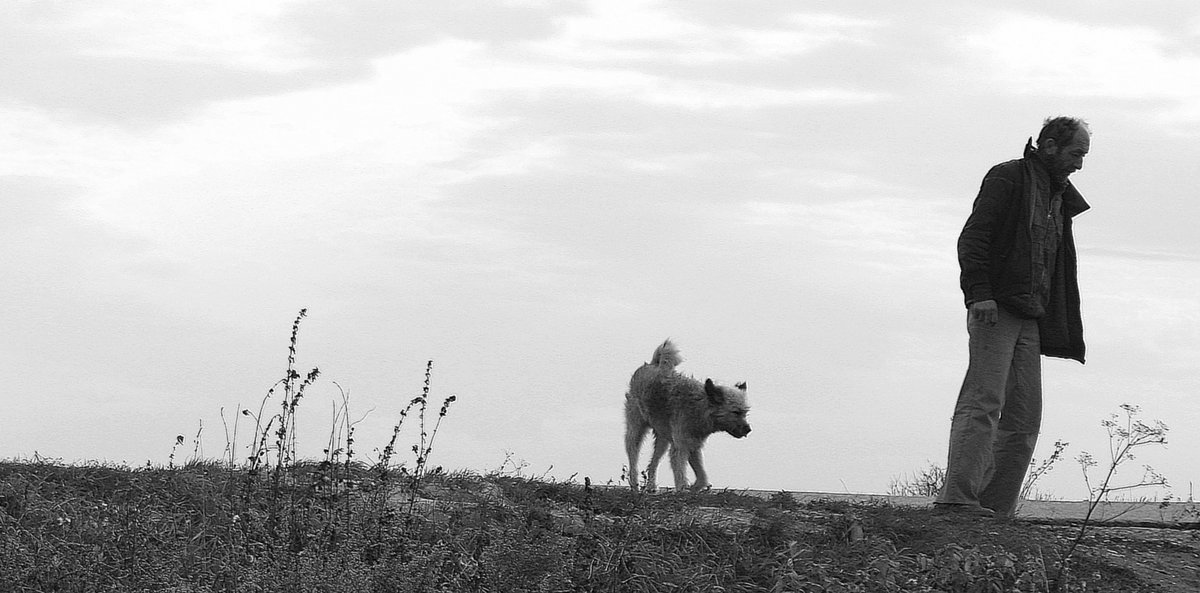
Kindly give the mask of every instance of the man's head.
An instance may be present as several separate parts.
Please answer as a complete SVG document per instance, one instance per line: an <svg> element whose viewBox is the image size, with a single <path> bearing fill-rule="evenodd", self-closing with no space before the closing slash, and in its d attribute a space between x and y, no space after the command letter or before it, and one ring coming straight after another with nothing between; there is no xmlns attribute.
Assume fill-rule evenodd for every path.
<svg viewBox="0 0 1200 593"><path fill-rule="evenodd" d="M1037 139L1037 152L1052 177L1059 181L1066 181L1069 175L1082 168L1084 158L1090 150L1090 131L1086 122L1078 118L1060 116L1046 119Z"/></svg>

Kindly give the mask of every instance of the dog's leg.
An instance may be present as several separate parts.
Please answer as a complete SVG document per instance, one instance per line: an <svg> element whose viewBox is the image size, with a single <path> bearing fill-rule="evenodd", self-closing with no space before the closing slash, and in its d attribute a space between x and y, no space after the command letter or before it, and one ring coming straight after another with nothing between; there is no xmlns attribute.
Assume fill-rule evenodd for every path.
<svg viewBox="0 0 1200 593"><path fill-rule="evenodd" d="M638 466L638 459L645 436L650 427L638 406L631 400L627 393L625 405L625 423L626 427L625 438L625 445L629 463L628 469L630 486L634 491L638 491L638 481L639 477Z"/></svg>
<svg viewBox="0 0 1200 593"><path fill-rule="evenodd" d="M674 476L675 487L676 491L682 491L688 487L686 472L687 463L692 453L689 447L690 443L687 440L680 439L673 441L672 445L670 461Z"/></svg>
<svg viewBox="0 0 1200 593"><path fill-rule="evenodd" d="M656 431L655 436L653 453L646 470L646 490L653 492L657 489L656 478L657 469L662 458L670 444L670 439L660 436Z"/></svg>
<svg viewBox="0 0 1200 593"><path fill-rule="evenodd" d="M633 490L638 490L638 459L643 441L646 433L649 427L639 418L635 419L630 418L627 424L625 439L625 445L629 461L628 471L629 475L628 477L630 485Z"/></svg>
<svg viewBox="0 0 1200 593"><path fill-rule="evenodd" d="M702 454L700 449L695 449L690 454L688 460L696 477L695 482L692 486L692 490L701 491L706 489L711 486L709 482L703 466L703 461Z"/></svg>

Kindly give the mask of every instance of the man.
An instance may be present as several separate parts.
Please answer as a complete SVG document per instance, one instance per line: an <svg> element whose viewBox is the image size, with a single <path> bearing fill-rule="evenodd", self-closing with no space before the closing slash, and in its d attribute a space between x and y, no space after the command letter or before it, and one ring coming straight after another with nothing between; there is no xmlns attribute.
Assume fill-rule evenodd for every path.
<svg viewBox="0 0 1200 593"><path fill-rule="evenodd" d="M1023 158L998 164L987 173L958 241L960 281L968 310L969 364L953 415L945 484L935 503L935 512L972 516L1013 515L1040 430L1042 402L1041 355L1085 361L1072 218L1090 207L1067 178L1081 167L1090 147L1090 131L1084 120L1060 116L1046 119L1034 149L1032 138L1026 145Z"/></svg>

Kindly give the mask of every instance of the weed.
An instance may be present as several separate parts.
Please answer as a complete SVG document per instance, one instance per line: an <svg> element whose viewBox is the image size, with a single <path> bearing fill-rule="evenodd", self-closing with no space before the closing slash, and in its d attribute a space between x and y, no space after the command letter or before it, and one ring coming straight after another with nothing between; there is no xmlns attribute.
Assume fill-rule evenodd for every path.
<svg viewBox="0 0 1200 593"><path fill-rule="evenodd" d="M926 468L911 474L905 478L892 477L888 489L888 494L894 496L923 496L930 497L937 496L945 483L945 468L929 463ZM1038 480L1051 470L1060 459L1069 443L1059 440L1054 443L1054 452L1040 463L1035 459L1031 459L1030 465L1033 469L1028 472L1020 492L1020 499L1024 500L1029 498Z"/></svg>
<svg viewBox="0 0 1200 593"><path fill-rule="evenodd" d="M1109 458L1104 476L1098 485L1093 486L1088 470L1099 465L1090 453L1084 451L1076 458L1082 469L1084 481L1088 491L1088 508L1076 535L1062 554L1060 565L1054 580L1056 590L1064 590L1068 564L1090 527L1094 513L1100 503L1108 500L1112 493L1128 491L1148 487L1167 486L1166 479L1146 464L1141 480L1117 486L1113 481L1119 467L1134 459L1134 450L1149 445L1165 445L1168 428L1162 421L1156 420L1150 425L1136 419L1140 411L1140 407L1124 403L1121 407L1124 414L1124 420L1116 413L1100 423L1109 435Z"/></svg>
<svg viewBox="0 0 1200 593"><path fill-rule="evenodd" d="M1046 474L1061 460L1062 456L1069 444L1061 440L1056 440L1054 444L1054 451L1045 459L1039 463L1037 459L1031 459L1030 464L1033 469L1029 471L1023 483L1019 497L1018 510L1022 501L1031 499L1036 483Z"/></svg>
<svg viewBox="0 0 1200 593"><path fill-rule="evenodd" d="M912 474L907 478L892 478L889 485L888 494L895 496L936 496L943 487L945 480L945 469L930 462L926 468Z"/></svg>
<svg viewBox="0 0 1200 593"><path fill-rule="evenodd" d="M176 468L174 462L176 449L184 443L185 437L182 435L178 435L175 440L174 444L168 457L168 468L172 469Z"/></svg>

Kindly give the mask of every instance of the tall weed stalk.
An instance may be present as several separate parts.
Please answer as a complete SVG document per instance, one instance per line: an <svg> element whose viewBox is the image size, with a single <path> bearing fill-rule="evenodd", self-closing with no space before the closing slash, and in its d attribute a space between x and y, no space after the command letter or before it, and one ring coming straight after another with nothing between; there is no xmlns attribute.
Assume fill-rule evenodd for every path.
<svg viewBox="0 0 1200 593"><path fill-rule="evenodd" d="M252 500L256 493L259 473L265 466L269 471L269 482L267 516L267 530L276 534L281 522L281 511L287 510L291 535L300 534L297 499L296 444L296 411L307 390L321 374L316 366L303 376L295 367L301 321L307 316L307 309L301 309L293 322L289 342L285 375L270 388L260 403L258 414L254 414L249 410L242 410L242 414L253 417L256 425L247 466L247 477L244 494L246 501ZM282 386L282 396L278 412L265 418L268 404ZM285 492L288 498L286 506L281 499ZM303 544L298 541L293 541L293 549ZM272 451L274 456L273 466L270 459Z"/></svg>
<svg viewBox="0 0 1200 593"><path fill-rule="evenodd" d="M415 508L421 480L429 473L428 463L439 428L451 405L457 398L453 394L444 399L431 432L428 428L426 415L431 391L433 360L428 360L426 366L423 385L421 394L410 401L401 412L398 420L393 429L391 438L382 451L379 461L376 466L376 472L385 492L390 478L392 460L396 451L396 443L404 423L409 414L415 410L417 415L419 435L418 440L411 448L414 455L414 465L411 470L401 464L398 469L399 473L407 478L408 500L408 514L410 518Z"/></svg>
<svg viewBox="0 0 1200 593"><path fill-rule="evenodd" d="M391 498L390 480L396 471L405 478L409 496L407 514L410 520L415 509L420 482L430 472L429 462L441 423L456 397L452 395L443 400L436 420L431 426L426 417L431 393L433 360L427 362L422 390L401 411L390 438L371 472L357 460L355 428L365 417L352 416L349 392L334 382L340 397L333 402L331 424L322 459L313 464L300 461L297 451L297 414L300 402L320 375L318 367L303 375L297 368L299 328L308 311L302 308L292 325L285 375L268 390L256 412L239 408L239 414L253 419L255 427L246 462L246 477L240 509L255 507L265 510L266 530L272 537L285 537L293 553L304 548L313 528L319 528L334 540L349 532L367 527L382 541L397 510ZM411 468L403 462L393 467L401 430L409 415L417 415L419 431L411 448L414 458ZM359 515L362 525L352 526L351 500L355 491L368 495L370 513ZM230 464L234 465L238 427L236 419L233 430L235 442L229 440L230 429L226 421L226 453ZM282 396L274 413L269 412L278 396ZM265 485L267 496L257 496Z"/></svg>
<svg viewBox="0 0 1200 593"><path fill-rule="evenodd" d="M1063 577L1067 570L1069 561L1091 526L1094 513L1101 502L1107 501L1112 493L1128 491L1148 487L1168 487L1167 480L1148 465L1144 466L1144 473L1139 481L1118 485L1113 482L1118 468L1129 461L1135 459L1134 450L1151 445L1165 445L1168 428L1160 419L1147 424L1136 418L1140 412L1140 407L1129 404L1119 406L1124 413L1124 420L1117 414L1111 414L1109 418L1101 422L1108 435L1110 455L1104 475L1098 485L1093 486L1088 470L1099 465L1090 453L1084 451L1076 458L1081 467L1084 481L1088 491L1088 509L1076 535L1062 555L1062 559L1054 580L1056 591L1065 591L1065 582Z"/></svg>

